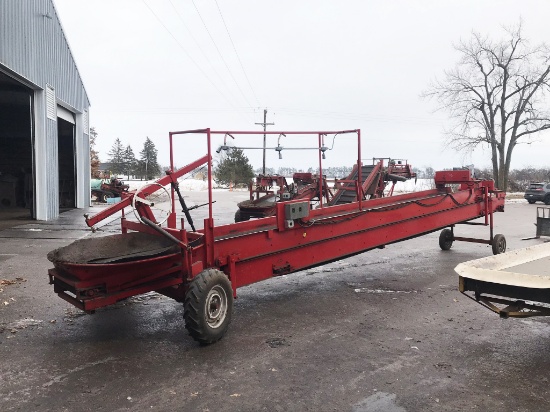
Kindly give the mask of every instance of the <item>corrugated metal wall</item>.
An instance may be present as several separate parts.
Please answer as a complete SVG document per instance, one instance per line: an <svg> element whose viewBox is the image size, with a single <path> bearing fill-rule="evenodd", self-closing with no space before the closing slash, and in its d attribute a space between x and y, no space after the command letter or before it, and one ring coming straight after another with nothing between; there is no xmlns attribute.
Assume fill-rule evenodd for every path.
<svg viewBox="0 0 550 412"><path fill-rule="evenodd" d="M54 87L57 101L78 115L89 108L89 100L63 31L52 0L0 0L0 63L36 90L35 99L45 100L46 93L42 93L48 84ZM57 217L59 213L58 182L58 153L57 122L46 118L46 103L38 100L35 104L35 115L36 171L36 218L47 220ZM88 130L77 124L75 140L77 152L82 158L77 158L77 207L89 206L90 169L83 170L82 164L89 164L88 154L89 146L82 146L88 141ZM37 158L45 155L45 159Z"/></svg>
<svg viewBox="0 0 550 412"><path fill-rule="evenodd" d="M79 73L69 48L53 4L51 0L1 0L0 5L0 61L10 69L42 88L47 84L54 85L56 92L56 97L72 108L81 113L90 105Z"/></svg>

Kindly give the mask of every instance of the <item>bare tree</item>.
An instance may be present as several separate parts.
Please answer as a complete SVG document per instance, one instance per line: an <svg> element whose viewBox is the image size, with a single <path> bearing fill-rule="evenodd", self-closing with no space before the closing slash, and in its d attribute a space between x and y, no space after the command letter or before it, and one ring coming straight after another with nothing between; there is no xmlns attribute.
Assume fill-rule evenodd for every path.
<svg viewBox="0 0 550 412"><path fill-rule="evenodd" d="M513 150L519 143L528 143L535 133L550 128L550 114L546 108L548 103L544 98L549 86L550 60L550 50L544 45L531 47L528 41L522 36L521 24L515 29L505 29L506 39L496 42L475 32L468 42L461 41L455 48L463 55L454 69L445 72L445 79L433 82L422 96L436 98L440 110L447 110L455 122L446 132L450 145L458 150L470 152L479 146L488 145L491 150L493 177L498 188L506 191L508 183L508 177Z"/></svg>

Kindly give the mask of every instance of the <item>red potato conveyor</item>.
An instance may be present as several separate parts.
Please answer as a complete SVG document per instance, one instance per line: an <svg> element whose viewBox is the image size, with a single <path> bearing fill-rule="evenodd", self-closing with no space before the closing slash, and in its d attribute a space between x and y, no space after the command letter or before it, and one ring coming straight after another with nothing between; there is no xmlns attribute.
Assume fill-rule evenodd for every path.
<svg viewBox="0 0 550 412"><path fill-rule="evenodd" d="M443 250L449 250L455 240L491 244L496 255L506 250L505 236L493 233L493 213L504 210L505 193L495 189L493 181L474 179L468 170L439 171L435 174L434 189L393 196L384 195L383 191L368 189L380 187L389 167L382 160L373 167L378 175L362 176L361 135L359 130L299 132L265 132L269 135L291 136L295 139L313 139L318 163L318 173L313 181L319 184L317 198L280 200L275 203L274 215L226 225L216 225L212 213L212 138L218 136L263 136L264 132L216 131L203 129L169 133L171 169L165 176L135 192L125 194L121 201L86 219L86 223L93 229L103 220L122 211L121 233L113 236L86 238L48 254L55 267L49 271L50 282L59 296L85 311L91 312L131 296L155 290L184 304L185 325L191 336L202 344L212 343L223 337L230 323L234 299L240 287L281 275L324 264L397 242L440 230L439 245ZM357 143L354 180L348 178L338 190L351 193L345 202L332 202L326 192L323 171L323 159L327 150L323 139L332 136L355 136ZM178 178L203 165L207 166L209 187L208 194L208 216L197 229L178 187ZM182 168L174 170L174 138L206 143L206 155ZM478 239L455 236L459 224L481 225L489 228L489 238ZM155 214L155 196L160 193L170 198L170 208L164 220ZM176 220L176 199L185 214L187 222ZM127 219L124 209L134 209L138 222Z"/></svg>

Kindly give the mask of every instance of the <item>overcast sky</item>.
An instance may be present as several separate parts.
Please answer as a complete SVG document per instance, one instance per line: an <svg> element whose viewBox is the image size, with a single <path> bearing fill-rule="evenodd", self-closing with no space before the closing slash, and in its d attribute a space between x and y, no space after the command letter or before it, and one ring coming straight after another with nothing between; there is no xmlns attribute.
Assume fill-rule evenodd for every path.
<svg viewBox="0 0 550 412"><path fill-rule="evenodd" d="M490 35L497 40L503 36L502 26L517 25L522 18L525 36L535 45L550 38L550 2L522 0L391 1L253 0L55 0L56 7L91 102L90 123L99 133L98 146L101 161L107 161L107 154L117 136L126 145L130 144L137 156L147 135L157 145L160 164L168 164L168 131L210 127L219 130L260 130L264 107L268 109L268 122L275 122L269 130L327 130L362 129L362 158L382 157L405 158L415 166L439 169L473 163L478 167L490 166L489 151L480 150L468 157L445 147L443 136L448 114L434 111L435 103L419 97L431 81L454 66L459 57L452 46L476 31ZM550 134L545 134L531 144L518 146L512 160L512 169L530 165L549 167ZM317 165L315 152L283 152L283 160L279 160L274 150L269 150L267 163L270 167L289 166L304 168ZM338 137L333 151L327 153L326 166L352 165L356 157L351 139ZM177 146L176 163L181 166L205 153L203 138L182 139ZM283 138L281 146L316 146L316 139ZM261 137L253 139L239 138L233 142L237 146L261 146ZM255 167L261 166L261 151L249 151L248 155ZM276 138L271 138L268 147L276 146Z"/></svg>

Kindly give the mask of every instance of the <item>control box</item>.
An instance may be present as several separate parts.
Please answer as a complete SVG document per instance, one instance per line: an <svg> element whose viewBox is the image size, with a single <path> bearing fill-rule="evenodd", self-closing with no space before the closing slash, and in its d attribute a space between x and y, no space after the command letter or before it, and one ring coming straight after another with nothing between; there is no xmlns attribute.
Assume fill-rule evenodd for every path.
<svg viewBox="0 0 550 412"><path fill-rule="evenodd" d="M302 218L309 216L309 201L305 201L303 202L299 202L287 204L285 206L285 220L294 220Z"/></svg>

